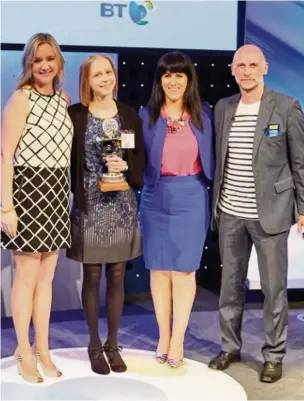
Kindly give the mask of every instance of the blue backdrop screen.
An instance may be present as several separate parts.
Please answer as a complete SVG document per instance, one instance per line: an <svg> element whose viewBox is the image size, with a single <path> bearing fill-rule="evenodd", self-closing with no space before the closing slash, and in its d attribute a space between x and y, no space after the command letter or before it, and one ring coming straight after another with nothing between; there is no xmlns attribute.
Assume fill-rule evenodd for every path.
<svg viewBox="0 0 304 401"><path fill-rule="evenodd" d="M296 1L261 2L259 1L248 1L246 8L246 43L252 43L257 45L262 48L269 63L269 71L266 80L266 84L273 89L298 98L304 108L304 2Z"/></svg>

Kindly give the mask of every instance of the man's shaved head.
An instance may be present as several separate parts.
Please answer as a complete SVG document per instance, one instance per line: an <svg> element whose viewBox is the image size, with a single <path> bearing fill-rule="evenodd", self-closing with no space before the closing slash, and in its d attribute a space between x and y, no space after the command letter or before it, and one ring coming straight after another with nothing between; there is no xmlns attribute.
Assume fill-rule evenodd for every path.
<svg viewBox="0 0 304 401"><path fill-rule="evenodd" d="M234 55L233 62L235 62L240 58L245 58L251 56L249 55L254 55L259 58L260 61L266 63L266 59L264 55L264 54L260 48L254 45L248 44L241 47L236 51Z"/></svg>
<svg viewBox="0 0 304 401"><path fill-rule="evenodd" d="M265 57L261 49L254 45L249 44L243 46L236 51L234 55L232 66L232 74L235 78L241 90L248 92L252 91L258 86L263 85L264 81L264 75L266 75L268 71L268 65L266 61Z"/></svg>

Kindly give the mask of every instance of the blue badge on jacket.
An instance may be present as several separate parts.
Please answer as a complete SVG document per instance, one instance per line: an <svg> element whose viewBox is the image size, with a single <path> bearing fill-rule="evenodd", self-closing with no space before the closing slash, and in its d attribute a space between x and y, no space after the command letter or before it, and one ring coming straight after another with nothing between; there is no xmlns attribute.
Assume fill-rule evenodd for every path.
<svg viewBox="0 0 304 401"><path fill-rule="evenodd" d="M280 135L280 128L279 124L269 124L266 130L265 136L266 135L268 137L272 137Z"/></svg>

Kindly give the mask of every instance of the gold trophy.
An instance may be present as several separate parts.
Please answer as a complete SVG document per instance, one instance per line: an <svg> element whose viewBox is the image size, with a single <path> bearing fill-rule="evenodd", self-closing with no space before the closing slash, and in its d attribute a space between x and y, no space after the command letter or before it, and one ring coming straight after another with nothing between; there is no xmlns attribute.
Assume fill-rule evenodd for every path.
<svg viewBox="0 0 304 401"><path fill-rule="evenodd" d="M117 156L123 159L123 151L121 147L121 138L117 134L117 123L115 119L108 119L104 121L103 126L104 135L103 138L96 138L96 141L101 144L101 151L103 163L103 171L99 180L98 185L101 192L118 191L125 191L129 189L129 186L126 180L124 172L112 172L107 168L106 163L106 159L113 156Z"/></svg>

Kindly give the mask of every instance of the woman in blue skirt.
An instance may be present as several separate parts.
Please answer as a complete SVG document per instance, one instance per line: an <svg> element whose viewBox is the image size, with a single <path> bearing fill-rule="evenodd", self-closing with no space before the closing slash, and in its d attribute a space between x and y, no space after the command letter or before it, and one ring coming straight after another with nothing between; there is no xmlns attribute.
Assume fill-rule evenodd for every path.
<svg viewBox="0 0 304 401"><path fill-rule="evenodd" d="M180 52L172 52L163 56L158 63L151 96L147 107L141 109L140 114L143 123L144 143L148 160L145 172L140 211L145 267L151 270L151 289L159 330L159 340L156 352L156 360L161 363L167 362L171 368L181 366L183 362L183 342L196 292L195 271L199 268L207 230L209 223L208 192L204 182L205 178L212 179L213 171L212 140L211 122L201 103L195 67L189 57ZM173 323L171 329L171 314L173 314Z"/></svg>

